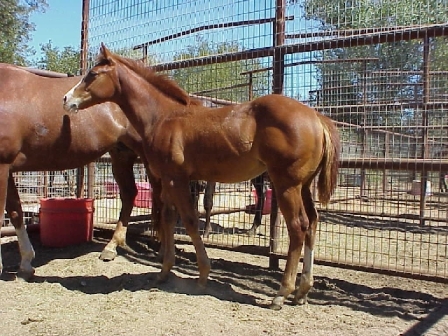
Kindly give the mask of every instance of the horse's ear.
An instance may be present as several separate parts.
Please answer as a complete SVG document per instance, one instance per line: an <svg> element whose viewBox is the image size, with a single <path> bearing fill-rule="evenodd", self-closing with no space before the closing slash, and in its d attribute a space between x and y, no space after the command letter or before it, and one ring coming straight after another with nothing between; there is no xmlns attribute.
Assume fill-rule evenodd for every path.
<svg viewBox="0 0 448 336"><path fill-rule="evenodd" d="M112 53L107 48L103 42L102 41L100 49L100 53L102 58L109 61L111 63L113 63L112 57Z"/></svg>

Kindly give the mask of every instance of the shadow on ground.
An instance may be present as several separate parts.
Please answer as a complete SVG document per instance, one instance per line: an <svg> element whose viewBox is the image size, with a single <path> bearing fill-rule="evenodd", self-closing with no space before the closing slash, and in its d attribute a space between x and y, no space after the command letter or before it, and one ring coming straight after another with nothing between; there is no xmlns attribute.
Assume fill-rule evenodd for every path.
<svg viewBox="0 0 448 336"><path fill-rule="evenodd" d="M119 249L119 254L130 262L156 267L154 272L139 274L129 274L123 268L123 274L111 278L104 276L35 276L31 281L35 283L57 283L69 290L79 291L86 294L105 294L118 291L158 291L191 295L210 295L220 300L265 307L278 289L282 275L282 270L273 270L250 264L250 256L239 261L232 261L221 259L212 259L212 269L207 289L198 288L196 281L198 272L194 253L178 250L174 270L188 277L181 277L172 273L167 282L157 283L157 276L160 265L156 258L157 254L158 244L147 237L139 236L129 236L127 247ZM328 306L345 306L351 309L375 315L394 317L410 320L418 320L421 316L434 312L436 308L444 305L444 301L432 295L414 290L405 290L398 287L400 282L396 286L373 288L359 282L332 278L317 274L314 287L309 296L309 303L313 305ZM56 259L73 259L94 252L99 254L112 235L110 231L95 231L95 237L92 242L66 248L48 248L41 246L38 235L30 235L36 251L36 258L33 264L36 269ZM1 279L5 281L13 281L19 260L17 241L1 245L5 269Z"/></svg>

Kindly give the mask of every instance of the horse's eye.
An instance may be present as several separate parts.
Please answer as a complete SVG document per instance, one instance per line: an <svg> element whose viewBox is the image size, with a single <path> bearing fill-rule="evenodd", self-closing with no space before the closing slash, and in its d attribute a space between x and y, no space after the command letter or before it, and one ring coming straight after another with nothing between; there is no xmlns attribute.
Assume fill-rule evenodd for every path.
<svg viewBox="0 0 448 336"><path fill-rule="evenodd" d="M83 81L85 82L89 82L95 79L98 74L96 71L90 70L84 78Z"/></svg>

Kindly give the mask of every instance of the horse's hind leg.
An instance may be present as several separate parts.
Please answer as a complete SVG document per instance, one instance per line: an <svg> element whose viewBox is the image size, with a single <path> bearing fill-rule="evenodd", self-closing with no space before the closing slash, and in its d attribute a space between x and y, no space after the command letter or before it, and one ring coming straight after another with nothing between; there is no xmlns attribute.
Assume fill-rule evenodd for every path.
<svg viewBox="0 0 448 336"><path fill-rule="evenodd" d="M262 213L265 201L265 197L264 174L262 174L251 180L251 182L255 189L257 196L257 203L255 207L255 214L252 226L246 233L251 236L255 235L258 228L261 224L262 218Z"/></svg>
<svg viewBox="0 0 448 336"><path fill-rule="evenodd" d="M163 205L161 198L161 181L153 177L150 173L149 169L147 169L147 173L149 181L152 187L152 200L151 219L153 226L153 231L160 243L157 260L162 261L163 259L165 248L164 231L165 227L161 224L161 220ZM146 162L145 164L146 168L147 166Z"/></svg>
<svg viewBox="0 0 448 336"><path fill-rule="evenodd" d="M70 196L74 196L76 191L75 190L75 184L72 178L72 175L70 170L64 170L62 172L65 182L66 182L69 193Z"/></svg>
<svg viewBox="0 0 448 336"><path fill-rule="evenodd" d="M313 285L313 275L314 253L314 247L318 218L318 214L311 195L310 189L304 187L302 190L302 196L309 223L309 227L306 232L302 274L301 275L299 287L297 288L293 303L298 304L305 304L307 301L307 296L309 291Z"/></svg>
<svg viewBox="0 0 448 336"><path fill-rule="evenodd" d="M31 264L31 263L35 256L35 252L31 243L25 226L23 220L23 213L19 196L12 173L9 173L7 180L7 191L5 208L15 229L18 241L21 258L20 267L17 276L26 280L28 280L33 276L35 271ZM4 179L2 175L1 179L3 184ZM3 191L2 196L3 198Z"/></svg>
<svg viewBox="0 0 448 336"><path fill-rule="evenodd" d="M204 235L205 238L208 238L211 231L211 211L213 207L213 199L215 191L216 183L217 182L207 182L207 184L204 193L204 206L206 218L206 221Z"/></svg>
<svg viewBox="0 0 448 336"><path fill-rule="evenodd" d="M285 188L279 187L276 192L278 203L285 219L289 235L289 247L286 265L280 288L270 307L275 310L279 310L288 296L295 291L295 285L298 269L298 265L305 236L305 232L308 230L309 222L304 207L301 194L301 185ZM277 188L277 186L274 182L274 187Z"/></svg>
<svg viewBox="0 0 448 336"><path fill-rule="evenodd" d="M117 246L124 246L126 241L126 236L128 224L133 207L134 200L137 195L137 188L135 184L135 180L133 170L134 163L137 157L136 154L129 150L116 147L110 151L113 175L119 187L121 201L122 205L119 218L112 238L103 250L99 258L105 261L112 261L117 255Z"/></svg>
<svg viewBox="0 0 448 336"><path fill-rule="evenodd" d="M162 269L158 277L158 281L162 282L166 280L172 268L175 263L175 255L174 232L175 225L178 218L178 214L171 202L167 199L165 197L162 201L162 206L159 227L159 236L161 240L161 248L159 254L163 261L162 264Z"/></svg>

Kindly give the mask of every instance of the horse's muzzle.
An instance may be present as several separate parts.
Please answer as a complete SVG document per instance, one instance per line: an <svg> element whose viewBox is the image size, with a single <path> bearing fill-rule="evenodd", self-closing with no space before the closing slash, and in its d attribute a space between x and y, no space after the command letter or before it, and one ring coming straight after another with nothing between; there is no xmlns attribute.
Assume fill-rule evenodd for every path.
<svg viewBox="0 0 448 336"><path fill-rule="evenodd" d="M63 101L63 107L65 111L70 112L74 112L74 113L78 112L79 109L77 104L75 103L71 103L67 100L67 96L64 96Z"/></svg>

